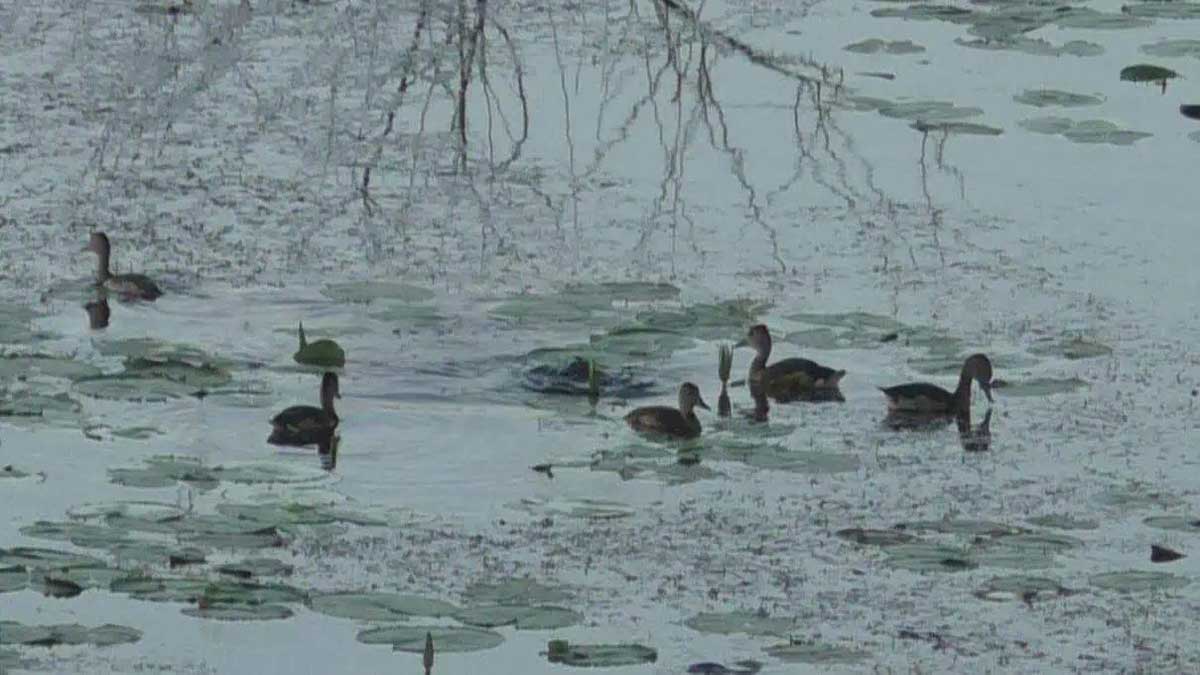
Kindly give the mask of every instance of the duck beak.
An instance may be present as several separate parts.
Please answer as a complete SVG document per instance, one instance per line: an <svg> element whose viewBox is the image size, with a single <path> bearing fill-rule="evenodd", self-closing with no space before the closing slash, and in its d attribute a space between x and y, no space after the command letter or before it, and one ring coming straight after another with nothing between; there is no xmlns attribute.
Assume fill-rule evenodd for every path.
<svg viewBox="0 0 1200 675"><path fill-rule="evenodd" d="M748 347L749 345L747 338L743 337L743 338L733 345L733 349Z"/></svg>
<svg viewBox="0 0 1200 675"><path fill-rule="evenodd" d="M697 401L696 406L706 410L711 410L711 408L706 404L702 398L697 397Z"/></svg>
<svg viewBox="0 0 1200 675"><path fill-rule="evenodd" d="M992 388L990 383L985 383L981 382L980 385L989 403L990 404L994 402L991 392L991 388Z"/></svg>

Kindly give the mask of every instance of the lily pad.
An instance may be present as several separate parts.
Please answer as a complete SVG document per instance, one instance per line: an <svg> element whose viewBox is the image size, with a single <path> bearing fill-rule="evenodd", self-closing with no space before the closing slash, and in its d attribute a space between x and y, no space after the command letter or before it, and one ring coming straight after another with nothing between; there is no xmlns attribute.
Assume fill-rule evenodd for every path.
<svg viewBox="0 0 1200 675"><path fill-rule="evenodd" d="M144 460L145 468L120 468L108 470L110 481L117 484L133 487L155 488L172 486L179 482L184 482L199 489L211 489L219 483L216 475L197 458L177 455L159 455Z"/></svg>
<svg viewBox="0 0 1200 675"><path fill-rule="evenodd" d="M1200 532L1200 519L1192 517L1180 516L1160 516L1143 519L1143 524L1159 529L1188 532Z"/></svg>
<svg viewBox="0 0 1200 675"><path fill-rule="evenodd" d="M880 108L878 112L886 117L906 119L911 121L934 122L941 122L977 116L983 114L983 110L975 107L961 107L949 102L939 101L914 101L893 103Z"/></svg>
<svg viewBox="0 0 1200 675"><path fill-rule="evenodd" d="M0 593L13 592L23 590L28 587L30 580L30 573L25 567L18 565L0 568Z"/></svg>
<svg viewBox="0 0 1200 675"><path fill-rule="evenodd" d="M1178 73L1168 68L1150 64L1138 64L1123 68L1120 72L1120 80L1143 83L1146 82L1164 82L1169 79L1173 79L1179 77Z"/></svg>
<svg viewBox="0 0 1200 675"><path fill-rule="evenodd" d="M1003 386L996 386L997 382L993 382L994 390L1006 396L1029 397L1040 397L1073 392L1087 388L1088 384L1080 378L1035 378L1027 380L1014 382L1005 382Z"/></svg>
<svg viewBox="0 0 1200 675"><path fill-rule="evenodd" d="M965 22L973 13L969 10L953 6L921 3L908 5L902 8L882 8L871 11L871 16L879 18L901 18L911 20L938 20L956 22Z"/></svg>
<svg viewBox="0 0 1200 675"><path fill-rule="evenodd" d="M1200 58L1200 40L1186 39L1164 39L1156 43L1140 47L1141 52L1155 56L1166 57L1193 57ZM1199 2L1195 7L1200 8Z"/></svg>
<svg viewBox="0 0 1200 675"><path fill-rule="evenodd" d="M411 616L418 616L436 618L450 616L461 610L458 606L443 601L419 596L377 592L363 592L359 593L331 593L311 596L308 605L314 611L331 616L371 622L382 621L399 621Z"/></svg>
<svg viewBox="0 0 1200 675"><path fill-rule="evenodd" d="M604 303L669 301L677 299L680 294L680 289L672 284L657 282L628 281L626 282L606 282L571 284L564 288L563 295L592 302Z"/></svg>
<svg viewBox="0 0 1200 675"><path fill-rule="evenodd" d="M571 599L570 593L564 589L545 585L533 579L519 578L490 583L477 582L468 586L463 594L465 600L476 605L521 605L528 606L546 603L565 602Z"/></svg>
<svg viewBox="0 0 1200 675"><path fill-rule="evenodd" d="M82 523L38 521L20 529L21 534L34 538L67 541L84 548L109 548L120 545L133 543L126 532L105 526Z"/></svg>
<svg viewBox="0 0 1200 675"><path fill-rule="evenodd" d="M944 520L916 521L903 524L897 527L907 530L929 531L947 534L955 534L973 536L997 537L1015 535L1026 531L1021 528L992 521L967 519L946 519Z"/></svg>
<svg viewBox="0 0 1200 675"><path fill-rule="evenodd" d="M297 484L323 481L328 479L328 473L318 467L262 462L238 462L215 467L211 472L218 480L244 484Z"/></svg>
<svg viewBox="0 0 1200 675"><path fill-rule="evenodd" d="M695 342L692 337L671 331L638 326L624 326L614 328L605 334L591 335L590 346L602 359L623 361L634 359L663 358L669 357L674 352L690 348Z"/></svg>
<svg viewBox="0 0 1200 675"><path fill-rule="evenodd" d="M990 136L997 136L1003 134L1003 129L975 123L952 121L930 122L919 120L909 126L923 133L939 133L965 135Z"/></svg>
<svg viewBox="0 0 1200 675"><path fill-rule="evenodd" d="M1112 354L1112 348L1104 344L1079 337L1075 337L1059 341L1042 341L1030 347L1029 352L1044 356L1059 356L1071 360L1076 360L1108 356Z"/></svg>
<svg viewBox="0 0 1200 675"><path fill-rule="evenodd" d="M249 579L259 577L282 576L290 576L294 570L293 566L273 558L258 557L246 559L236 563L230 563L219 565L215 570L220 574L242 579Z"/></svg>
<svg viewBox="0 0 1200 675"><path fill-rule="evenodd" d="M574 499L565 498L555 499L524 498L512 506L534 514L598 520L606 520L631 517L636 511L627 505L619 502L586 498Z"/></svg>
<svg viewBox="0 0 1200 675"><path fill-rule="evenodd" d="M523 295L505 301L492 308L490 313L496 317L518 323L547 324L562 323L586 323L592 321L594 313L611 312L611 302L603 299L586 296L574 297L558 295Z"/></svg>
<svg viewBox="0 0 1200 675"><path fill-rule="evenodd" d="M865 312L847 312L845 313L799 313L786 316L788 320L816 325L848 329L856 331L885 332L897 332L907 328L904 324L889 317Z"/></svg>
<svg viewBox="0 0 1200 675"><path fill-rule="evenodd" d="M651 648L636 644L602 644L590 645L570 644L560 640L551 641L547 654L548 662L577 667L585 667L608 668L637 665L657 662L657 651Z"/></svg>
<svg viewBox="0 0 1200 675"><path fill-rule="evenodd" d="M885 53L895 55L904 55L924 52L925 48L908 40L890 41L876 38L872 38L847 45L842 49L850 52L868 54Z"/></svg>
<svg viewBox="0 0 1200 675"><path fill-rule="evenodd" d="M1121 12L1137 17L1160 19L1200 19L1200 3L1170 0L1164 1L1150 0L1122 6Z"/></svg>
<svg viewBox="0 0 1200 675"><path fill-rule="evenodd" d="M1052 106L1067 107L1074 107L1096 105L1103 103L1105 99L1100 96L1087 95L1052 89L1042 89L1038 90L1026 90L1012 98L1015 102L1037 107L1048 107Z"/></svg>
<svg viewBox="0 0 1200 675"><path fill-rule="evenodd" d="M901 544L887 548L887 563L895 567L915 572L954 572L970 570L978 567L978 562L970 558L967 552L953 547L929 543L916 542L905 544Z"/></svg>
<svg viewBox="0 0 1200 675"><path fill-rule="evenodd" d="M1116 145L1130 145L1142 139L1152 137L1151 133L1120 129L1115 123L1104 120L1085 120L1077 123L1068 130L1063 132L1063 136L1069 140L1079 143L1102 143Z"/></svg>
<svg viewBox="0 0 1200 675"><path fill-rule="evenodd" d="M511 625L520 630L547 630L563 628L577 624L583 620L582 615L572 610L560 607L546 606L524 606L523 605L498 605L476 606L464 608L454 614L453 618L464 624L484 628L491 628Z"/></svg>
<svg viewBox="0 0 1200 675"><path fill-rule="evenodd" d="M1068 592L1056 581L1048 578L1024 575L1015 575L1003 577L994 577L974 593L978 598L995 602L1002 602L1016 600L1028 601L1034 599L1064 595Z"/></svg>
<svg viewBox="0 0 1200 675"><path fill-rule="evenodd" d="M412 303L424 302L433 298L434 294L431 290L410 284L382 281L361 281L354 282L331 284L324 287L321 293L334 301L356 303L368 303L378 300Z"/></svg>
<svg viewBox="0 0 1200 675"><path fill-rule="evenodd" d="M90 628L77 624L69 624L30 626L10 621L0 621L0 644L52 647L58 645L78 645L109 646L136 642L141 639L142 633L132 628L110 624Z"/></svg>
<svg viewBox="0 0 1200 675"><path fill-rule="evenodd" d="M8 303L0 303L0 343L17 344L27 345L39 335L31 329L31 323L38 315L28 308Z"/></svg>
<svg viewBox="0 0 1200 675"><path fill-rule="evenodd" d="M894 529L877 529L850 528L837 531L835 536L860 545L870 545L884 547L908 543L916 539L913 535Z"/></svg>
<svg viewBox="0 0 1200 675"><path fill-rule="evenodd" d="M81 404L64 393L49 395L32 392L0 391L0 417L31 419L35 418L39 422L50 422L75 421L82 409Z"/></svg>
<svg viewBox="0 0 1200 675"><path fill-rule="evenodd" d="M438 653L450 653L479 651L493 648L503 643L503 636L493 631L473 628L431 626L398 626L365 630L357 634L357 641L367 644L391 644L396 651L424 653L427 634L431 635Z"/></svg>
<svg viewBox="0 0 1200 675"><path fill-rule="evenodd" d="M978 39L968 40L956 37L955 43L968 48L997 51L1009 51L1037 56L1059 57L1064 56L1089 57L1101 55L1105 51L1103 46L1093 42L1078 40L1070 40L1058 46L1042 38L1030 38L1022 36L1010 36L1003 39Z"/></svg>
<svg viewBox="0 0 1200 675"><path fill-rule="evenodd" d="M1098 494L1095 499L1100 505L1114 508L1124 511L1143 508L1169 508L1182 505L1184 501L1174 494L1151 489L1144 485L1137 483L1132 483L1126 486L1111 487Z"/></svg>
<svg viewBox="0 0 1200 675"><path fill-rule="evenodd" d="M669 331L695 339L736 341L744 337L747 327L757 322L758 316L769 308L771 304L749 300L731 300L718 303L701 303L678 309L662 309L648 310L638 313L636 319L640 326L661 331Z"/></svg>
<svg viewBox="0 0 1200 675"><path fill-rule="evenodd" d="M1018 124L1031 132L1053 135L1059 135L1072 128L1075 124L1074 120L1069 118L1050 116L1043 117L1031 118L1019 121Z"/></svg>
<svg viewBox="0 0 1200 675"><path fill-rule="evenodd" d="M293 360L300 364L324 367L342 367L345 363L345 352L338 343L330 339L320 339L308 343L302 324L299 328L299 348L293 355Z"/></svg>
<svg viewBox="0 0 1200 675"><path fill-rule="evenodd" d="M293 611L286 606L273 604L263 604L255 605L212 603L199 607L189 607L182 610L183 615L210 620L227 621L254 621L287 619L293 616Z"/></svg>
<svg viewBox="0 0 1200 675"><path fill-rule="evenodd" d="M870 657L870 652L844 647L815 643L789 643L770 646L765 649L766 654L787 663L800 663L818 665L850 665L859 663Z"/></svg>
<svg viewBox="0 0 1200 675"><path fill-rule="evenodd" d="M800 627L796 619L785 617L772 617L760 612L733 611L722 613L701 613L686 620L684 625L698 632L729 635L734 634L745 634L753 636L786 636Z"/></svg>
<svg viewBox="0 0 1200 675"><path fill-rule="evenodd" d="M91 556L52 549L29 547L17 547L10 549L0 549L0 567L20 566L33 570L59 570L83 567L105 568L107 564L104 560Z"/></svg>
<svg viewBox="0 0 1200 675"><path fill-rule="evenodd" d="M1079 518L1065 514L1048 514L1029 519L1030 523L1037 526L1068 530L1095 530L1099 528L1099 521L1094 519L1084 518Z"/></svg>
<svg viewBox="0 0 1200 675"><path fill-rule="evenodd" d="M75 380L100 375L101 369L77 360L44 355L34 355L20 356L14 355L0 358L0 380L21 379L34 376L40 376Z"/></svg>
<svg viewBox="0 0 1200 675"><path fill-rule="evenodd" d="M1180 588L1189 584L1190 579L1165 572L1153 572L1133 570L1103 573L1093 575L1088 579L1092 585L1102 589L1130 593L1168 590Z"/></svg>
<svg viewBox="0 0 1200 675"><path fill-rule="evenodd" d="M1094 29L1129 29L1150 26L1152 22L1132 15L1128 13L1113 13L1103 12L1083 7L1069 7L1055 13L1054 23L1061 28Z"/></svg>

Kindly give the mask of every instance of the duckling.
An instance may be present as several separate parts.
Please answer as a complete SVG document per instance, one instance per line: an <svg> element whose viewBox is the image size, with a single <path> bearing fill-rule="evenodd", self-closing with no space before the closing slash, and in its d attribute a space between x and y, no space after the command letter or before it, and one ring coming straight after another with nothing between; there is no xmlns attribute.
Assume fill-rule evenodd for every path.
<svg viewBox="0 0 1200 675"><path fill-rule="evenodd" d="M979 353L970 356L965 360L961 370L958 385L953 393L933 384L925 383L909 383L881 389L887 399L888 409L892 411L951 415L969 413L971 400L972 379L979 383L989 403L993 402L991 394L991 383L993 372L992 364L986 355Z"/></svg>
<svg viewBox="0 0 1200 675"><path fill-rule="evenodd" d="M694 438L701 434L702 426L693 409L699 407L709 411L709 406L703 401L700 391L696 385L690 382L685 382L680 387L678 397L678 409L665 406L650 406L637 408L626 415L624 419L631 428L638 432L662 434L678 438Z"/></svg>
<svg viewBox="0 0 1200 675"><path fill-rule="evenodd" d="M759 324L749 328L745 342L755 350L756 355L751 364L747 382L765 381L766 394L780 401L790 401L799 399L814 400L843 400L838 389L840 381L845 376L846 370L835 370L803 358L789 358L778 361L768 366L767 362L772 349L772 340L767 326Z"/></svg>
<svg viewBox="0 0 1200 675"><path fill-rule="evenodd" d="M287 408L271 419L273 430L267 440L270 444L296 446L321 444L328 441L332 432L338 425L339 419L334 409L334 398L341 398L337 374L326 372L323 377L320 391L321 407L298 405Z"/></svg>
<svg viewBox="0 0 1200 675"><path fill-rule="evenodd" d="M98 257L97 276L96 285L113 291L126 299L137 299L153 301L164 293L150 277L140 274L111 274L110 267L111 246L108 238L104 232L93 232L90 237L89 244L82 250L96 253Z"/></svg>
<svg viewBox="0 0 1200 675"><path fill-rule="evenodd" d="M299 347L292 357L297 363L330 367L342 367L345 363L345 352L335 341L328 339L320 339L311 343L307 342L301 321L299 327Z"/></svg>

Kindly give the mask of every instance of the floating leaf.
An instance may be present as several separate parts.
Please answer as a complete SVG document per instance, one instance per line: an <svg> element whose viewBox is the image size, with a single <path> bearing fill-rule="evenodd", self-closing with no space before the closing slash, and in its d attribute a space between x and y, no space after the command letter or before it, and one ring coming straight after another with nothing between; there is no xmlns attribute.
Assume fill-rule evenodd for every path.
<svg viewBox="0 0 1200 675"><path fill-rule="evenodd" d="M572 610L560 607L546 606L523 606L511 605L496 605L476 606L464 608L454 614L453 618L462 623L476 627L489 628L512 625L521 630L546 630L564 628L582 622L583 616Z"/></svg>
<svg viewBox="0 0 1200 675"><path fill-rule="evenodd" d="M902 524L897 527L907 530L939 532L945 534L956 534L972 536L982 536L995 537L1015 535L1026 531L1021 528L992 521L967 519L943 519L945 520L916 521Z"/></svg>
<svg viewBox="0 0 1200 675"><path fill-rule="evenodd" d="M28 587L30 579L30 575L27 569L19 565L0 568L0 593L13 592L23 590Z"/></svg>
<svg viewBox="0 0 1200 675"><path fill-rule="evenodd" d="M1122 6L1122 12L1136 17L1151 18L1180 19L1195 19L1200 18L1200 3L1177 1L1173 0L1161 1L1150 0Z"/></svg>
<svg viewBox="0 0 1200 675"><path fill-rule="evenodd" d="M0 303L0 343L17 344L25 345L33 341L38 336L30 327L32 322L38 315L28 308L8 303Z"/></svg>
<svg viewBox="0 0 1200 675"><path fill-rule="evenodd" d="M341 346L331 339L320 339L307 343L302 324L299 329L300 344L298 350L294 353L293 358L297 363L323 367L342 367L345 363L345 353Z"/></svg>
<svg viewBox="0 0 1200 675"><path fill-rule="evenodd" d="M1000 602L1016 600L1030 601L1036 599L1065 595L1067 591L1055 580L1041 577L1022 575L995 577L990 580L981 588L975 592L976 597L989 601Z"/></svg>
<svg viewBox="0 0 1200 675"><path fill-rule="evenodd" d="M332 593L317 595L310 598L309 606L312 610L326 615L363 621L390 621L401 620L410 616L419 616L435 618L450 616L461 610L457 606L443 601L417 596L375 592L363 592L361 593Z"/></svg>
<svg viewBox="0 0 1200 675"><path fill-rule="evenodd" d="M1012 98L1015 102L1037 107L1059 106L1064 107L1074 107L1096 105L1103 103L1105 99L1100 96L1087 95L1052 89L1042 89L1038 90L1026 90Z"/></svg>
<svg viewBox="0 0 1200 675"><path fill-rule="evenodd" d="M534 605L570 601L571 595L564 589L545 585L535 580L524 578L489 583L477 582L468 586L463 594L464 599L473 604L480 605Z"/></svg>
<svg viewBox="0 0 1200 675"><path fill-rule="evenodd" d="M874 54L882 52L894 55L904 55L924 52L925 48L908 40L892 41L873 38L844 46L843 50L851 52L866 54Z"/></svg>
<svg viewBox="0 0 1200 675"><path fill-rule="evenodd" d="M0 549L0 567L20 566L33 570L59 570L71 568L89 567L102 568L107 566L104 560L91 556L50 549L27 547L17 547L10 549Z"/></svg>
<svg viewBox="0 0 1200 675"><path fill-rule="evenodd" d="M273 558L258 557L246 559L236 563L222 564L215 569L220 574L243 579L272 576L290 576L294 570L293 566Z"/></svg>
<svg viewBox="0 0 1200 675"><path fill-rule="evenodd" d="M512 506L525 511L544 515L601 520L606 520L630 517L636 513L634 509L623 503L588 498L572 499L567 498L555 499L524 498Z"/></svg>
<svg viewBox="0 0 1200 675"><path fill-rule="evenodd" d="M1112 507L1125 511L1140 508L1169 508L1182 505L1183 500L1171 493L1149 490L1143 485L1135 483L1125 486L1108 488L1096 496L1096 501L1103 506Z"/></svg>
<svg viewBox="0 0 1200 675"><path fill-rule="evenodd" d="M855 649L815 643L791 643L771 646L765 649L766 653L771 656L787 663L801 663L819 665L849 665L858 663L870 657L870 653Z"/></svg>
<svg viewBox="0 0 1200 675"><path fill-rule="evenodd" d="M461 628L441 626L395 626L361 631L357 636L358 641L368 644L392 644L394 650L415 653L424 653L427 633L431 635L438 653L469 652L490 649L500 645L504 640L503 636L493 631L473 628Z"/></svg>
<svg viewBox="0 0 1200 675"><path fill-rule="evenodd" d="M1155 56L1166 57L1184 57L1189 56L1200 58L1200 40L1184 39L1164 39L1156 43L1140 47L1141 52ZM1200 8L1200 4L1196 4L1195 7Z"/></svg>
<svg viewBox="0 0 1200 675"><path fill-rule="evenodd" d="M796 619L785 617L772 617L756 612L733 611L722 613L701 613L686 620L683 625L702 633L731 634L745 634L753 636L786 636L799 628Z"/></svg>
<svg viewBox="0 0 1200 675"><path fill-rule="evenodd" d="M132 628L110 624L90 628L77 624L68 624L33 626L27 626L13 621L0 621L0 644L17 644L33 646L78 645L88 644L96 646L108 646L136 642L140 640L142 633Z"/></svg>
<svg viewBox="0 0 1200 675"><path fill-rule="evenodd" d="M1037 526L1069 530L1095 530L1099 528L1099 521L1094 519L1080 518L1064 514L1049 514L1029 519L1030 523Z"/></svg>
<svg viewBox="0 0 1200 675"><path fill-rule="evenodd" d="M1167 68L1150 64L1139 64L1123 68L1120 72L1120 80L1124 81L1139 82L1164 82L1169 79L1173 79L1179 76L1177 72Z"/></svg>
<svg viewBox="0 0 1200 675"><path fill-rule="evenodd" d="M1188 532L1200 532L1200 520L1193 517L1177 516L1160 516L1143 519L1143 524L1159 529Z"/></svg>
<svg viewBox="0 0 1200 675"><path fill-rule="evenodd" d="M1056 342L1052 341L1042 341L1030 347L1030 352L1044 356L1060 356L1070 360L1076 360L1108 356L1112 354L1112 348L1106 345L1079 337L1074 337L1069 339Z"/></svg>
<svg viewBox="0 0 1200 675"><path fill-rule="evenodd" d="M981 115L984 111L975 107L959 107L950 102L938 101L915 101L911 102L894 103L881 107L878 112L887 117L906 119L913 121L938 122L953 120Z"/></svg>
<svg viewBox="0 0 1200 675"><path fill-rule="evenodd" d="M1003 386L998 386L998 381L993 381L994 390L1006 396L1031 397L1038 397L1073 392L1088 387L1087 383L1081 379L1072 377L1059 379L1051 378L1035 378L1023 381L1011 382L1004 381Z"/></svg>
<svg viewBox="0 0 1200 675"><path fill-rule="evenodd" d="M1176 589L1187 585L1191 582L1187 578L1164 572L1153 572L1133 570L1103 573L1093 575L1088 579L1092 585L1102 589L1130 593Z"/></svg>
<svg viewBox="0 0 1200 675"><path fill-rule="evenodd" d="M99 368L76 360L45 355L30 355L24 356L13 355L0 358L0 381L6 380L23 379L34 376L41 376L74 380L96 376L101 373Z"/></svg>
<svg viewBox="0 0 1200 675"><path fill-rule="evenodd" d="M551 642L546 656L550 662L569 666L607 668L637 665L657 662L657 650L636 644L606 644L588 645L569 644L559 640Z"/></svg>
<svg viewBox="0 0 1200 675"><path fill-rule="evenodd" d="M851 528L839 530L835 533L838 537L861 545L890 546L907 543L914 540L914 536L895 529L876 529Z"/></svg>
<svg viewBox="0 0 1200 675"><path fill-rule="evenodd" d="M293 616L293 611L286 606L273 604L249 605L214 603L199 607L189 607L182 610L183 614L196 618L223 621L253 621L286 619Z"/></svg>
<svg viewBox="0 0 1200 675"><path fill-rule="evenodd" d="M952 572L970 570L978 566L978 562L971 559L966 551L952 547L928 543L915 542L886 548L888 555L886 560L890 565L916 572Z"/></svg>
<svg viewBox="0 0 1200 675"><path fill-rule="evenodd" d="M1067 118L1051 116L1021 120L1018 124L1027 130L1042 134L1059 135L1072 128L1075 124L1074 120Z"/></svg>
<svg viewBox="0 0 1200 675"><path fill-rule="evenodd" d="M996 136L1003 134L1003 129L975 123L948 121L942 122L928 122L919 120L909 126L923 133L939 133L965 135Z"/></svg>
<svg viewBox="0 0 1200 675"><path fill-rule="evenodd" d="M382 281L362 281L332 284L323 287L321 293L331 299L339 302L362 303L369 303L376 300L393 301L412 303L423 302L434 298L434 293L428 289L408 284Z"/></svg>

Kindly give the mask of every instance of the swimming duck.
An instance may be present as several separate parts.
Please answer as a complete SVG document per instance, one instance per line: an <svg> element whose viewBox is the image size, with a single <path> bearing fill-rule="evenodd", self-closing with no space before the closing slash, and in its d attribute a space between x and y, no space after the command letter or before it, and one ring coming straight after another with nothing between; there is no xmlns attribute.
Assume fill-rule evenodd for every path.
<svg viewBox="0 0 1200 675"><path fill-rule="evenodd" d="M334 398L341 398L337 374L326 372L323 377L320 390L321 407L298 405L287 408L271 419L273 429L267 441L272 444L300 446L327 442L332 432L338 425L339 419L334 409Z"/></svg>
<svg viewBox="0 0 1200 675"><path fill-rule="evenodd" d="M839 383L847 371L831 369L804 358L788 358L766 365L772 349L772 341L768 328L761 323L749 329L745 342L757 352L749 371L748 382L765 381L766 394L780 401L789 401L803 398L808 400L843 399L838 391Z"/></svg>
<svg viewBox="0 0 1200 675"><path fill-rule="evenodd" d="M650 406L637 408L626 415L624 419L631 428L638 432L663 434L679 438L693 438L701 434L701 424L693 410L697 406L706 410L711 409L703 400L697 386L689 381L680 386L678 397L678 409L665 406Z"/></svg>
<svg viewBox="0 0 1200 675"><path fill-rule="evenodd" d="M299 327L299 347L293 357L296 362L304 364L329 367L342 367L345 363L345 352L335 341L328 339L322 339L309 343L306 338L301 321Z"/></svg>
<svg viewBox="0 0 1200 675"><path fill-rule="evenodd" d="M935 414L959 414L968 413L970 409L972 380L979 383L990 404L992 402L991 389L991 382L993 371L991 361L983 354L973 354L966 359L961 370L958 385L953 393L933 384L925 383L909 383L886 388L880 388L886 397L889 410L894 411Z"/></svg>
<svg viewBox="0 0 1200 675"><path fill-rule="evenodd" d="M97 277L96 285L113 291L127 299L140 299L152 301L161 296L162 292L155 282L147 276L139 274L111 274L110 267L111 246L108 238L104 232L93 232L90 237L89 243L84 250L96 253L98 257Z"/></svg>

